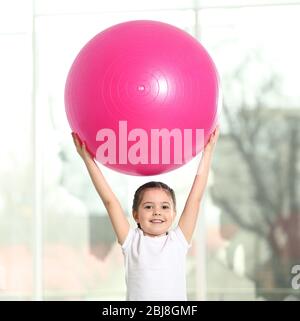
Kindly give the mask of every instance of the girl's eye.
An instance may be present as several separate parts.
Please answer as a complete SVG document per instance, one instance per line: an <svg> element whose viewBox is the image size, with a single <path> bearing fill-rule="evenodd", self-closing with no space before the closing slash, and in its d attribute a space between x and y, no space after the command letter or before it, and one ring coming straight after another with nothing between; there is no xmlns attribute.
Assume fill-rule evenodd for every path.
<svg viewBox="0 0 300 321"><path fill-rule="evenodd" d="M163 209L169 209L169 206L165 205L164 204Z"/></svg>
<svg viewBox="0 0 300 321"><path fill-rule="evenodd" d="M152 206L148 205L144 207L147 209L151 209Z"/></svg>

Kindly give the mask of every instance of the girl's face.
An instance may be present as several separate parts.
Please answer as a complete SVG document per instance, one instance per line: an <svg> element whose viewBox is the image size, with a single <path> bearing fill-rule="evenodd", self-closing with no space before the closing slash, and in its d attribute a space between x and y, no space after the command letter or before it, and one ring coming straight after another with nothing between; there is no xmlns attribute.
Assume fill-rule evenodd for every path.
<svg viewBox="0 0 300 321"><path fill-rule="evenodd" d="M174 218L176 214L171 196L165 190L158 188L149 188L144 191L143 196L137 211L134 211L133 214L135 221L139 224L145 235L152 236L159 236L165 234L168 230L172 224Z"/></svg>

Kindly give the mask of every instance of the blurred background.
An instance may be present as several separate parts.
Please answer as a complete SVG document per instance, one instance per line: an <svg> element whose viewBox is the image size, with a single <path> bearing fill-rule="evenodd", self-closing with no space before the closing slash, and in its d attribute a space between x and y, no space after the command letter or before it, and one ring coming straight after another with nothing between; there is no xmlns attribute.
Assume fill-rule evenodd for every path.
<svg viewBox="0 0 300 321"><path fill-rule="evenodd" d="M300 118L299 63L300 1L268 0L154 0L150 1L84 0L0 0L0 129L1 141L0 166L0 300L125 300L125 282L122 251L115 238L107 214L73 145L64 109L64 86L67 73L77 53L88 40L107 27L120 22L137 19L150 19L170 23L186 31L201 41L213 58L220 73L223 92L223 106L221 112L221 132L206 193L197 227L187 259L187 284L189 300L300 300L300 289L292 285L293 273L292 267L300 263ZM173 172L155 177L132 177L114 172L102 166L102 171L123 205L132 226L135 226L131 213L133 194L138 186L151 179L164 181L175 189L178 201L178 213L182 210L200 160L198 155L192 162Z"/></svg>

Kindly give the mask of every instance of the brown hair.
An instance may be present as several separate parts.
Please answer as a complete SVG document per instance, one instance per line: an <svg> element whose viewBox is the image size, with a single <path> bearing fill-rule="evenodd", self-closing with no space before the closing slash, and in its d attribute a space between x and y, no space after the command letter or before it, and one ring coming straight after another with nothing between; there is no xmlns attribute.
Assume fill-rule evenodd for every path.
<svg viewBox="0 0 300 321"><path fill-rule="evenodd" d="M174 205L174 209L176 210L176 199L175 195L174 190L164 183L155 181L151 181L142 185L135 191L132 208L133 211L137 211L140 204L142 200L143 195L146 189L153 188L158 188L162 189L168 193L171 197ZM140 225L138 222L138 226L140 229Z"/></svg>

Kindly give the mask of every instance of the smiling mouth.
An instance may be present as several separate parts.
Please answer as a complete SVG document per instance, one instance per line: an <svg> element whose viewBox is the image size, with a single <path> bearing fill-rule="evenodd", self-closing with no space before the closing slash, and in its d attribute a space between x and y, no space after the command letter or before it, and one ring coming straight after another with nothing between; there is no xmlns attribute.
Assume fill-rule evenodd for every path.
<svg viewBox="0 0 300 321"><path fill-rule="evenodd" d="M151 223L158 224L164 223L165 221L158 219L153 219L155 220L150 220Z"/></svg>

